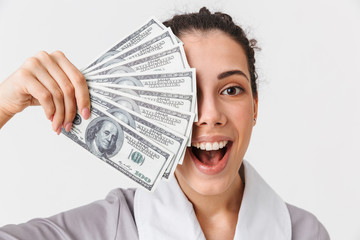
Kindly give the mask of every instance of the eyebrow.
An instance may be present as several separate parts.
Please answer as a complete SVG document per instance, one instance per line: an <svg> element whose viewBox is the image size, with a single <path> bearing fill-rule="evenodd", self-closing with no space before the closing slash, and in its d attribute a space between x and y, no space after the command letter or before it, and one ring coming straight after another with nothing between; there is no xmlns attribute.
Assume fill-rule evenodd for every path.
<svg viewBox="0 0 360 240"><path fill-rule="evenodd" d="M220 73L217 77L219 81L220 80L233 75L240 75L244 77L249 81L249 80L245 73L239 70L231 70L229 71L224 72Z"/></svg>

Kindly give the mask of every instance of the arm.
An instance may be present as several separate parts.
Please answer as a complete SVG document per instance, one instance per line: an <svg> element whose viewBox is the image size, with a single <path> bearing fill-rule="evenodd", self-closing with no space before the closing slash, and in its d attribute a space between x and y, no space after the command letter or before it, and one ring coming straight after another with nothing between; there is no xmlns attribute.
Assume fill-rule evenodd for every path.
<svg viewBox="0 0 360 240"><path fill-rule="evenodd" d="M90 103L89 94L85 78L77 68L67 59L63 53L59 51L49 54L43 51L32 57L26 60L23 65L10 76L0 84L0 128L17 113L23 111L27 106L40 105L43 107L46 117L52 121L52 127L55 132L60 133L62 127L69 131L76 113L76 107L78 107L79 111L86 120L90 115Z"/></svg>

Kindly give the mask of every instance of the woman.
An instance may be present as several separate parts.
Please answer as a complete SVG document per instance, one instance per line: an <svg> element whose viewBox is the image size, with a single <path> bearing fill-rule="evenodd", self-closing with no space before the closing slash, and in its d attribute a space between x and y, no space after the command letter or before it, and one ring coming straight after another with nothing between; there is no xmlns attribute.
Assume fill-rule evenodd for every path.
<svg viewBox="0 0 360 240"><path fill-rule="evenodd" d="M235 25L230 16L222 13L211 14L206 8L202 8L199 13L180 15L164 23L183 41L185 50L190 66L196 68L197 76L198 108L199 118L193 127L192 146L187 149L183 165L177 167L174 178L168 183L161 183L153 194L138 190L115 189L104 200L45 219L36 219L22 225L9 225L0 229L0 239L46 239L278 239L329 239L326 230L312 214L285 203L281 199L243 158L250 140L252 129L256 122L258 104L254 53L255 41L249 41L241 28ZM62 126L68 132L74 117L76 104L84 118L88 118L90 106L86 82L79 71L59 51L52 54L42 53L30 59L16 72L0 85L0 127L14 115L30 105L42 104L47 117L52 121L53 130L59 134Z"/></svg>

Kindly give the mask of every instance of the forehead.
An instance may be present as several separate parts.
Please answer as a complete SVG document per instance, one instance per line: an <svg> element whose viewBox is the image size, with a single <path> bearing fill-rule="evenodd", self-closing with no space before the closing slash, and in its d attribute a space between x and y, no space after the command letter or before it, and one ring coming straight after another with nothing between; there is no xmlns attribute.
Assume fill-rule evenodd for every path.
<svg viewBox="0 0 360 240"><path fill-rule="evenodd" d="M116 127L112 122L108 121L104 121L101 129L106 130L112 130L112 131L116 130Z"/></svg>
<svg viewBox="0 0 360 240"><path fill-rule="evenodd" d="M191 67L197 68L197 71L215 71L219 72L226 71L230 69L238 69L244 72L250 80L250 75L248 69L248 64L246 55L243 47L230 36L220 30L201 31L195 30L179 36L184 43L184 47L188 61Z"/></svg>

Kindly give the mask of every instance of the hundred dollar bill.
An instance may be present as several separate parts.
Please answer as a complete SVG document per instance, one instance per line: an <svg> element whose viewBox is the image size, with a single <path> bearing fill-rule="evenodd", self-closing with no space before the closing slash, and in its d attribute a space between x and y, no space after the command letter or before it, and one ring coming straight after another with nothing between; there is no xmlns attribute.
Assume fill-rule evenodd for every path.
<svg viewBox="0 0 360 240"><path fill-rule="evenodd" d="M111 89L105 88L98 86L89 87L90 94L97 93L118 103L119 104L139 113L145 117L157 122L181 134L189 137L188 143L190 143L190 135L195 114L194 113L173 108L156 103L145 100L137 96L130 94L122 92L115 91Z"/></svg>
<svg viewBox="0 0 360 240"><path fill-rule="evenodd" d="M161 146L169 150L174 153L174 157L169 164L166 169L163 175L163 178L168 179L170 175L174 172L178 162L182 162L183 154L186 148L186 145L188 138L164 126L145 118L140 114L129 109L113 101L95 93L92 93L90 97L92 103L95 103L101 107L97 107L101 110L106 111L118 118L120 120L132 127L142 134L149 138L153 140Z"/></svg>
<svg viewBox="0 0 360 240"><path fill-rule="evenodd" d="M190 68L188 64L182 44L178 44L170 48L151 54L146 55L139 58L133 59L128 60L123 62L117 63L110 66L86 73L85 77L93 75L101 75L121 73L128 72L135 72L158 71L177 70L186 69Z"/></svg>
<svg viewBox="0 0 360 240"><path fill-rule="evenodd" d="M156 102L160 104L163 104L167 106L179 109L186 111L194 112L195 114L196 93L182 93L171 91L158 90L141 87L137 87L126 85L120 85L105 83L88 83L89 86L99 86L112 89L116 91L119 91L139 96L144 99Z"/></svg>
<svg viewBox="0 0 360 240"><path fill-rule="evenodd" d="M89 84L92 83L109 83L119 85L124 85L144 87L148 88L166 90L179 92L186 93L194 93L196 97L196 78L195 69L194 68L178 71L156 72L152 73L148 72L142 73L127 73L107 75L100 75L88 76L86 80ZM195 114L196 112L195 121L199 120L198 119L197 110L197 99L195 99Z"/></svg>
<svg viewBox="0 0 360 240"><path fill-rule="evenodd" d="M101 62L97 61L98 63L82 71L83 74L103 68L119 62L136 58L141 57L141 56L165 49L175 45L177 42L174 35L170 29L166 29L157 36L143 43L136 45L133 47L117 53Z"/></svg>
<svg viewBox="0 0 360 240"><path fill-rule="evenodd" d="M72 128L69 133L63 130L62 133L87 150L116 169L135 182L139 186L151 191L155 190L156 185L161 179L166 168L173 157L174 156L172 152L155 143L128 125L119 120L111 114L105 111L101 111L99 106L93 102L91 112L91 117L87 120L84 119L77 113Z"/></svg>
<svg viewBox="0 0 360 240"><path fill-rule="evenodd" d="M153 17L148 20L148 21L135 31L123 39L119 42L118 42L111 48L104 53L82 71L92 66L105 60L105 59L134 46L142 43L145 42L155 36L167 28L159 21Z"/></svg>
<svg viewBox="0 0 360 240"><path fill-rule="evenodd" d="M86 79L88 83L110 83L120 85L126 85L144 87L148 88L174 91L186 93L191 93L196 92L196 77L195 68L176 71L153 72L137 73L123 73L107 75L101 75L87 76Z"/></svg>

